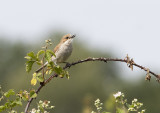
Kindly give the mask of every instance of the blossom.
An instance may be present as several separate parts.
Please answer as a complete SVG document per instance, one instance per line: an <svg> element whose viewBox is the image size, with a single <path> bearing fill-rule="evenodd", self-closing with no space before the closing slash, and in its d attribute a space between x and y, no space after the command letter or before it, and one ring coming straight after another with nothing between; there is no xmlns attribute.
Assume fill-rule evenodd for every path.
<svg viewBox="0 0 160 113"><path fill-rule="evenodd" d="M118 93L112 95L116 98L121 96L123 94L120 92L116 92Z"/></svg>

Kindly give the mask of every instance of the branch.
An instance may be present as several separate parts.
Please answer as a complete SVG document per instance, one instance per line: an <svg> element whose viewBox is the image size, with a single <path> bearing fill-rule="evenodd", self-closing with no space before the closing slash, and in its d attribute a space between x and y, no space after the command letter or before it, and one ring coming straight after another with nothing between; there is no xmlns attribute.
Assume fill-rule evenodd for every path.
<svg viewBox="0 0 160 113"><path fill-rule="evenodd" d="M136 64L133 60L133 59L130 60L129 56L128 58L128 54L127 57L125 59L121 59L115 58L117 59L111 58L101 58L103 57L99 58L87 58L83 60L81 60L71 63L67 63L63 68L64 70L78 64L91 61L101 61L106 63L112 61L122 62L127 63L128 67L132 69L133 71L133 66L135 66L147 72L147 75L151 76L149 74L149 73L156 77L158 82L159 80L160 82L160 75L157 74L151 71L147 68L138 64ZM55 77L58 77L58 74L55 74L51 75L47 80L46 79L44 83L41 83L39 87L36 91L37 95L39 93L41 89ZM25 108L25 113L27 113L31 103L33 99L34 98L30 98ZM150 77L149 78L146 80L150 80Z"/></svg>
<svg viewBox="0 0 160 113"><path fill-rule="evenodd" d="M66 64L66 65L63 69L69 68L74 65L85 62L92 61L102 61L108 63L106 62L112 61L123 62L128 64L130 62L126 59L120 59L116 58L118 59L110 58L104 58L100 57L102 58L87 58L83 60L80 60L76 62L74 62L70 64ZM149 69L145 67L135 63L134 62L131 58L131 61L133 61L131 65L133 65L147 72L148 70ZM160 79L160 75L157 74L149 70L149 73L156 77L158 79Z"/></svg>

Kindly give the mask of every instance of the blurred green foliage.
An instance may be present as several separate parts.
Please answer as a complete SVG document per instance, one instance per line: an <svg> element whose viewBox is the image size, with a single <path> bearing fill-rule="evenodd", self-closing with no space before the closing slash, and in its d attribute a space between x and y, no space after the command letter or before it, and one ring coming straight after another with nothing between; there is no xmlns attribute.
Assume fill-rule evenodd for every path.
<svg viewBox="0 0 160 113"><path fill-rule="evenodd" d="M36 99L31 103L30 109L36 106L39 100L48 100L56 107L50 112L61 113L88 113L95 110L94 105L94 100L98 98L103 102L106 110L110 112L115 112L114 100L112 94L118 91L121 91L125 93L130 102L132 98L136 98L140 101L144 103L144 108L147 109L146 113L159 113L159 106L160 102L159 95L160 95L159 88L159 84L154 82L152 79L151 82L145 82L144 77L140 82L130 83L124 80L120 76L119 72L119 67L116 63L112 62L105 63L101 62L86 62L88 63L83 63L72 67L68 70L70 74L70 79L64 78L55 78L41 90ZM17 92L21 90L30 90L33 86L30 85L30 81L32 77L33 71L29 73L25 73L25 60L24 58L28 52L33 51L36 53L39 51L44 44L44 40L50 38L53 40L53 44L52 49L57 44L63 34L61 33L55 33L52 36L33 43L21 42L12 43L11 40L0 40L0 84L4 90L2 91L7 91L9 89L13 89ZM76 37L74 41L74 48L73 53L67 62L71 62L90 57L116 57L111 55L111 53L104 53L97 50L92 50L92 48L89 48L85 42L85 44L79 41L77 41L79 37ZM26 104L25 102L22 107L17 107L17 111L23 111ZM33 70L37 69L38 67L33 66ZM145 77L143 74L139 76ZM35 90L38 86L34 86ZM125 70L128 70L127 65ZM61 64L62 66L65 64Z"/></svg>

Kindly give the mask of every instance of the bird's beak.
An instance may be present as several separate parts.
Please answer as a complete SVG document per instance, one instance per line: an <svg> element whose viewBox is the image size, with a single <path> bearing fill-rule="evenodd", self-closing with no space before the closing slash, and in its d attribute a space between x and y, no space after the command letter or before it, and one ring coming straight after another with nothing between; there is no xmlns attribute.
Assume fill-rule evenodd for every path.
<svg viewBox="0 0 160 113"><path fill-rule="evenodd" d="M76 35L75 34L70 37L70 38L74 38Z"/></svg>

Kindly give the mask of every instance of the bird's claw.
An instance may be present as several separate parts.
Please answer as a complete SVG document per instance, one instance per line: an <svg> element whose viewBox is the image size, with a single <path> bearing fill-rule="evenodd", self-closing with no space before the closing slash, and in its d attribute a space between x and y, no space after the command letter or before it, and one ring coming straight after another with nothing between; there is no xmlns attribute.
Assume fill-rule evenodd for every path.
<svg viewBox="0 0 160 113"><path fill-rule="evenodd" d="M67 62L64 63L66 63L66 67L70 68L71 66L71 64Z"/></svg>

